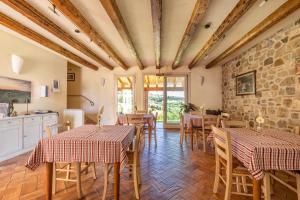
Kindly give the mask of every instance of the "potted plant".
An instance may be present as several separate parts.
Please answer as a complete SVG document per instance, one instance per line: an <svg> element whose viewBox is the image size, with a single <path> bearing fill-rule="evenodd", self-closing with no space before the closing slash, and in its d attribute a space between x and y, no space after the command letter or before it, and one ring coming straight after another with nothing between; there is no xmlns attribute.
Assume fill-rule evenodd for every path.
<svg viewBox="0 0 300 200"><path fill-rule="evenodd" d="M186 113L188 113L192 111L198 111L199 110L198 106L195 105L191 103L187 103L187 104L182 103L181 106L181 107L180 111Z"/></svg>

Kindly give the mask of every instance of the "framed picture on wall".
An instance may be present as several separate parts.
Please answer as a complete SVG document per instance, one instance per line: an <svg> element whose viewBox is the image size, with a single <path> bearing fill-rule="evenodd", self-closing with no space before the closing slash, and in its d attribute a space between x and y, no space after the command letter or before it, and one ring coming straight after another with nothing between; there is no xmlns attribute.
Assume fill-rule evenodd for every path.
<svg viewBox="0 0 300 200"><path fill-rule="evenodd" d="M75 81L75 73L67 73L67 81Z"/></svg>
<svg viewBox="0 0 300 200"><path fill-rule="evenodd" d="M237 96L242 95L248 95L255 94L256 92L256 71L252 71L236 76L236 94Z"/></svg>
<svg viewBox="0 0 300 200"><path fill-rule="evenodd" d="M52 83L52 88L53 92L60 92L60 84L59 80L53 80Z"/></svg>

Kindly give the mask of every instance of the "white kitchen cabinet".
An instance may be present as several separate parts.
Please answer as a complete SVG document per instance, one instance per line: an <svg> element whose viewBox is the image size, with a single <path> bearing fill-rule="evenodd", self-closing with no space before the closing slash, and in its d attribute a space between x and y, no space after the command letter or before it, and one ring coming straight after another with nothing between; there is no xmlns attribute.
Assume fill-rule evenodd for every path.
<svg viewBox="0 0 300 200"><path fill-rule="evenodd" d="M18 155L22 154L31 150L38 144L38 141L44 137L44 127L47 125L53 125L58 123L58 115L55 113L51 113L47 114L43 114L22 116L12 117L8 118L0 119L0 162L14 157ZM57 128L53 128L53 134L57 133Z"/></svg>
<svg viewBox="0 0 300 200"><path fill-rule="evenodd" d="M33 147L37 144L40 139L42 135L43 127L42 121L42 117L36 116L32 117L24 118L23 127L23 148L26 149Z"/></svg>
<svg viewBox="0 0 300 200"><path fill-rule="evenodd" d="M20 119L18 120L12 120L0 121L0 158L4 157L19 151L22 150L22 120Z"/></svg>

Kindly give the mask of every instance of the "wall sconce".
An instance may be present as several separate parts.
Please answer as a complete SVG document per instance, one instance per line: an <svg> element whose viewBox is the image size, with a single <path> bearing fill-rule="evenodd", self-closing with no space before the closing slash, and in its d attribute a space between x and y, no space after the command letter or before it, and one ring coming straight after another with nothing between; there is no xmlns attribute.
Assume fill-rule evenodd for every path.
<svg viewBox="0 0 300 200"><path fill-rule="evenodd" d="M11 63L13 72L17 74L20 74L21 70L22 69L24 60L21 57L14 54L12 54L11 57Z"/></svg>
<svg viewBox="0 0 300 200"><path fill-rule="evenodd" d="M205 77L203 76L199 76L199 81L201 86L203 86Z"/></svg>
<svg viewBox="0 0 300 200"><path fill-rule="evenodd" d="M106 79L105 78L101 78L100 81L101 86L104 87L105 85Z"/></svg>

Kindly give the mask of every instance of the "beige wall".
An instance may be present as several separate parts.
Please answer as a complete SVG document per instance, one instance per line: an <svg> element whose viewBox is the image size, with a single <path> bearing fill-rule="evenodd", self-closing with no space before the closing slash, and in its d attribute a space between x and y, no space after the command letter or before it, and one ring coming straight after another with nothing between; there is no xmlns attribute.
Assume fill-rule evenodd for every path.
<svg viewBox="0 0 300 200"><path fill-rule="evenodd" d="M68 71L78 73L82 75L76 75L76 79L80 79L78 83L72 82L68 82L69 94L73 94L78 92L78 88L80 88L80 94L81 94L89 98L95 102L95 106L90 106L89 103L81 98L69 98L69 103L68 104L74 108L80 104L90 117L95 117L96 114L100 106L104 105L105 109L104 114L104 123L114 123L116 119L116 98L115 94L116 88L116 76L121 75L135 75L136 80L135 100L139 110L143 108L143 75L158 72L154 67L148 67L142 71L135 67L133 67L126 71L120 68L116 68L114 71L110 71L104 68L102 68L96 72L82 67L79 71L74 67L68 66ZM199 106L203 105L208 109L220 109L222 105L221 76L221 68L214 68L210 70L205 70L204 68L198 67L190 71L185 66L171 73L189 74L190 80L190 95L189 102L193 103ZM172 71L170 68L160 70L166 73ZM105 86L101 86L101 78L105 78ZM204 85L200 85L201 76L204 76Z"/></svg>
<svg viewBox="0 0 300 200"><path fill-rule="evenodd" d="M18 79L27 80L32 82L32 102L29 106L29 110L37 110L37 109L58 111L61 112L66 106L66 99L67 85L66 81L67 65L67 60L53 53L36 46L3 31L0 31L0 76L10 77ZM21 56L24 60L23 69L19 75L12 72L11 65L11 54L15 54ZM48 98L40 98L40 85L48 85L50 94ZM60 80L61 90L59 93L52 93L51 88L52 80ZM26 104L15 104L15 109L20 115L26 111Z"/></svg>

